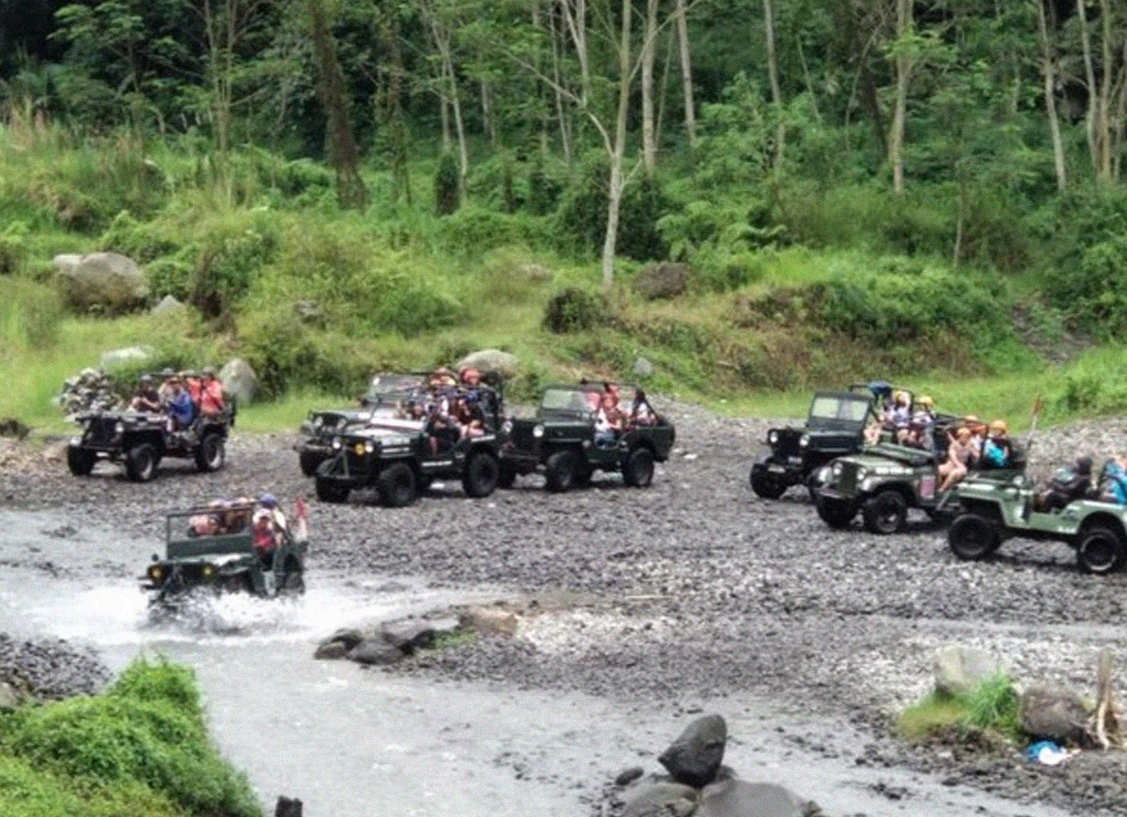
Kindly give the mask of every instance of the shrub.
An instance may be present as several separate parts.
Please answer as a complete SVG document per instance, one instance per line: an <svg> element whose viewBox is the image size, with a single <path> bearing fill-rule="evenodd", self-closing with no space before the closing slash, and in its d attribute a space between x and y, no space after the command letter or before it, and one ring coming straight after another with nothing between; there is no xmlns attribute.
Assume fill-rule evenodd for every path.
<svg viewBox="0 0 1127 817"><path fill-rule="evenodd" d="M546 329L557 334L589 330L606 322L609 316L609 304L604 296L587 292L578 288L570 287L552 297L547 304L543 324Z"/></svg>
<svg viewBox="0 0 1127 817"><path fill-rule="evenodd" d="M28 226L25 221L10 221L0 232L0 276L13 276L22 272L25 265L27 253L26 246L26 238L28 231Z"/></svg>
<svg viewBox="0 0 1127 817"><path fill-rule="evenodd" d="M1104 336L1100 339L1124 336L1127 332L1127 235L1118 235L1088 246L1082 250L1079 262L1069 271L1060 271L1048 281L1048 294L1086 334Z"/></svg>
<svg viewBox="0 0 1127 817"><path fill-rule="evenodd" d="M440 157L435 174L435 190L436 212L439 216L447 216L452 214L458 209L459 201L459 173L457 161L452 153L446 152Z"/></svg>
<svg viewBox="0 0 1127 817"><path fill-rule="evenodd" d="M57 289L53 285L37 283L14 275L5 279L4 298L0 299L0 344L9 350L28 348L47 348L57 340L59 327L64 315L63 303Z"/></svg>
<svg viewBox="0 0 1127 817"><path fill-rule="evenodd" d="M479 206L467 205L454 214L443 219L438 227L442 250L458 257L476 256L485 248L492 248L510 245L543 246L551 243L550 226L547 220L523 214L509 215L485 209Z"/></svg>

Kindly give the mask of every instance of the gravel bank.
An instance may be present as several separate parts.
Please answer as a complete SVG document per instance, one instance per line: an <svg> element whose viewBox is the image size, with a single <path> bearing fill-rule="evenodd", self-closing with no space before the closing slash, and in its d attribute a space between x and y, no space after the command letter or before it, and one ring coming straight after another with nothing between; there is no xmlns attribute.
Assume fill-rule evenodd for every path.
<svg viewBox="0 0 1127 817"><path fill-rule="evenodd" d="M956 641L997 651L1017 680L1058 682L1091 694L1097 650L1105 645L1124 658L1119 626L1127 593L1127 574L1093 577L1078 573L1072 551L1063 545L1009 542L991 563L958 563L946 548L945 533L920 514L907 534L888 537L825 528L799 488L773 503L755 498L747 484L748 469L769 422L720 418L694 406L665 403L679 431L675 455L657 471L651 490L626 489L617 477L597 478L591 488L564 495L547 494L533 475L483 501L466 500L457 485L438 486L411 508L389 511L360 496L346 505L311 504L315 545L310 568L340 576L413 575L450 588L486 584L506 588L507 598L529 610L516 640L481 640L393 671L499 681L536 688L576 688L601 696L643 696L679 707L698 699L754 692L811 710L845 714L871 731L863 762L930 769L1014 799L1054 803L1080 814L1127 814L1122 755L1089 755L1051 769L1026 765L1019 756L989 757L952 745L906 749L886 736L891 714L928 691L932 649ZM125 535L154 536L154 512L214 498L269 491L287 499L313 491L298 470L290 436L237 436L229 444L229 466L217 474L197 475L187 462L167 461L155 483L126 483L115 466L99 465L90 479L72 479L61 460L37 453L1 452L0 505L15 508L63 507L76 518L118 527ZM1031 471L1042 475L1086 452L1100 458L1127 445L1127 422L1113 420L1041 431L1031 454ZM1127 672L1115 679L1119 701L1127 700ZM96 572L110 565L68 566Z"/></svg>

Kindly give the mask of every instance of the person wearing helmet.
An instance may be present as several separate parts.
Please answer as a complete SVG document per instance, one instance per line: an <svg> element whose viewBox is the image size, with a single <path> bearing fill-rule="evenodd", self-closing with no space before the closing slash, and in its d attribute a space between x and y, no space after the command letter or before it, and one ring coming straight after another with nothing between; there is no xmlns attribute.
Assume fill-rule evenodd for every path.
<svg viewBox="0 0 1127 817"><path fill-rule="evenodd" d="M213 417L222 413L224 406L223 389L222 382L217 378L215 369L209 367L202 370L199 394L199 412L201 417Z"/></svg>
<svg viewBox="0 0 1127 817"><path fill-rule="evenodd" d="M999 419L991 422L988 427L988 434L982 449L982 466L986 468L1005 468L1010 464L1012 457L1012 443L1008 435L1008 427L1005 421Z"/></svg>
<svg viewBox="0 0 1127 817"><path fill-rule="evenodd" d="M271 517L274 527L278 531L284 531L287 527L286 519L275 498L271 493L264 493L258 500L260 510L255 513L255 516L265 510Z"/></svg>
<svg viewBox="0 0 1127 817"><path fill-rule="evenodd" d="M1073 467L1059 469L1054 475L1045 489L1034 494L1033 501L1033 508L1040 512L1049 512L1062 509L1072 501L1090 496L1093 492L1092 477L1093 458L1089 456L1081 456Z"/></svg>

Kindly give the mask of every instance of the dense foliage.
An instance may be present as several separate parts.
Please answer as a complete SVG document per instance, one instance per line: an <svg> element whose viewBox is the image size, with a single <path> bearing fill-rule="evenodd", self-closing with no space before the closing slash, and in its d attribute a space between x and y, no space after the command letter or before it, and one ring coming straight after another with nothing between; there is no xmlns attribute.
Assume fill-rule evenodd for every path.
<svg viewBox="0 0 1127 817"><path fill-rule="evenodd" d="M188 669L160 661L136 660L104 694L80 697L15 710L0 717L0 800L8 817L69 817L78 813L95 817L178 817L187 813L220 817L258 817L262 814L245 779L221 758L208 739L194 679Z"/></svg>

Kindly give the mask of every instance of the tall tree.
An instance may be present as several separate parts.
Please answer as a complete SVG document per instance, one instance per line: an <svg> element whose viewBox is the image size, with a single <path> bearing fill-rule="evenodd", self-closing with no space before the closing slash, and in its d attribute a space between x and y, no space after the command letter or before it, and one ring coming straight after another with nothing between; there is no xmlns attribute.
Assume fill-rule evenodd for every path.
<svg viewBox="0 0 1127 817"><path fill-rule="evenodd" d="M775 153L775 168L781 167L784 157L786 135L782 96L779 82L777 57L775 47L775 30L772 0L763 0L765 38L766 44L768 74L774 108L777 119Z"/></svg>
<svg viewBox="0 0 1127 817"><path fill-rule="evenodd" d="M682 79L684 118L684 124L690 147L695 143L695 122L694 99L691 58L688 35L686 0L675 0L674 13L674 22L677 32Z"/></svg>
<svg viewBox="0 0 1127 817"><path fill-rule="evenodd" d="M1053 161L1058 190L1064 191L1067 186L1067 171L1059 119L1056 106L1056 84L1057 80L1056 61L1045 12L1045 0L1034 0L1037 8L1038 28L1041 50L1041 66L1046 114L1048 120L1053 156Z"/></svg>
<svg viewBox="0 0 1127 817"><path fill-rule="evenodd" d="M901 196L904 192L903 143L904 139L908 90L914 65L910 42L913 26L913 21L911 0L896 0L896 17L895 40L892 47L896 80L892 122L890 128L888 142L888 162L891 167L894 193Z"/></svg>

